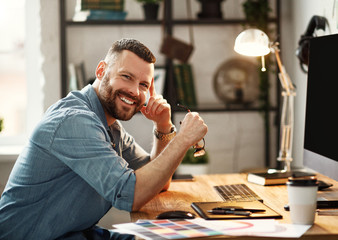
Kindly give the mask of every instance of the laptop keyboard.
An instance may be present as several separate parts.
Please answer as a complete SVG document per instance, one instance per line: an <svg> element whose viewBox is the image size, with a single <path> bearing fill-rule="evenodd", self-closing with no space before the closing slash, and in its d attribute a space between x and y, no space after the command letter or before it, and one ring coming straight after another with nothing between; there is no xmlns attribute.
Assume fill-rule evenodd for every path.
<svg viewBox="0 0 338 240"><path fill-rule="evenodd" d="M232 184L228 185L225 185L213 186L216 191L222 198L225 202L235 201L239 202L240 201L254 201L259 200L257 201L263 202L263 199L262 199L252 190L245 184Z"/></svg>

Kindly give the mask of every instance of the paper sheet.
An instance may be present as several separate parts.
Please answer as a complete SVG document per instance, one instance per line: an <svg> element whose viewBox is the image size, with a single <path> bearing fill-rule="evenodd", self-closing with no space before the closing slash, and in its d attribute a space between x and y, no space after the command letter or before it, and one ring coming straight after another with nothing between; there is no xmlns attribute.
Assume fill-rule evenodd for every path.
<svg viewBox="0 0 338 240"><path fill-rule="evenodd" d="M220 235L245 236L283 237L298 238L304 234L312 225L302 225L282 224L275 220L208 220L210 221L199 218L189 220L140 220L135 223L129 223L112 225L119 230L129 230L127 231L145 239L169 239L201 237Z"/></svg>
<svg viewBox="0 0 338 240"><path fill-rule="evenodd" d="M203 219L198 218L191 221L195 223L207 227L211 227L215 230L222 232L224 235L243 236L256 236L273 237L294 238L298 238L302 236L312 225L300 225L286 224L282 224L277 221L272 219L268 220L229 220L211 221L207 221Z"/></svg>
<svg viewBox="0 0 338 240"><path fill-rule="evenodd" d="M165 220L140 220L135 223L126 223L124 224L112 225L116 228L120 230L127 229L134 234L145 239L179 239L201 237L208 237L218 235L222 235L222 232L217 231L194 223L189 220Z"/></svg>

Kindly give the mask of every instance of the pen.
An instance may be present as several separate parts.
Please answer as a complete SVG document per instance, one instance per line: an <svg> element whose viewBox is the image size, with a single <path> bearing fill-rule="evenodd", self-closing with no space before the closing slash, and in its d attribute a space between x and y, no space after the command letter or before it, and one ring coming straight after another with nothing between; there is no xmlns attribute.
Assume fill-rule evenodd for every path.
<svg viewBox="0 0 338 240"><path fill-rule="evenodd" d="M242 211L234 210L217 209L212 209L214 210L208 210L208 213L223 215L229 214L245 216L250 216L252 213L253 212L247 211L240 210Z"/></svg>
<svg viewBox="0 0 338 240"><path fill-rule="evenodd" d="M218 207L211 209L214 210L223 210L238 211L248 211L252 213L259 212L263 212L267 211L265 209L249 208L244 208L228 207Z"/></svg>

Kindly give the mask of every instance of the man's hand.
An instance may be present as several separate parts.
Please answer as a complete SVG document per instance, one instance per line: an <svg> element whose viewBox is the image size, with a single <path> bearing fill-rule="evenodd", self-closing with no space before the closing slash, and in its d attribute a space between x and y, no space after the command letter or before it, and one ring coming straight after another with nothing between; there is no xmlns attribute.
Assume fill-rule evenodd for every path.
<svg viewBox="0 0 338 240"><path fill-rule="evenodd" d="M188 112L183 120L181 124L180 129L177 135L177 137L181 138L186 146L190 147L199 142L206 134L208 130L207 126L197 112Z"/></svg>
<svg viewBox="0 0 338 240"><path fill-rule="evenodd" d="M148 119L153 121L157 130L158 131L164 133L169 133L172 126L171 117L171 107L163 97L163 96L156 93L154 85L154 78L151 85L149 89L150 97L147 106L143 106L141 110L142 114Z"/></svg>

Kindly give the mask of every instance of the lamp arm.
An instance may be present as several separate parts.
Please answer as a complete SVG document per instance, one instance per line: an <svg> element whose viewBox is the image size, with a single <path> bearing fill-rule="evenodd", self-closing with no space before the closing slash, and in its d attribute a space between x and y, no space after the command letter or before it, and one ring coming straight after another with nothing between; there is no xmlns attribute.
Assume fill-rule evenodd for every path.
<svg viewBox="0 0 338 240"><path fill-rule="evenodd" d="M286 72L284 67L281 61L281 59L279 53L279 49L275 46L273 48L277 62L278 67L280 71L280 78L281 84L283 88L289 96L291 94L290 91L294 91L294 89L295 89L291 80Z"/></svg>
<svg viewBox="0 0 338 240"><path fill-rule="evenodd" d="M280 146L279 155L277 159L279 161L284 161L285 166L283 171L289 172L291 171L292 151L292 145L294 125L294 104L295 88L291 80L285 70L280 58L279 51L278 47L275 44L272 48L275 54L278 66L280 72L279 77L282 86L284 90L282 93L283 98L281 119L280 126Z"/></svg>

